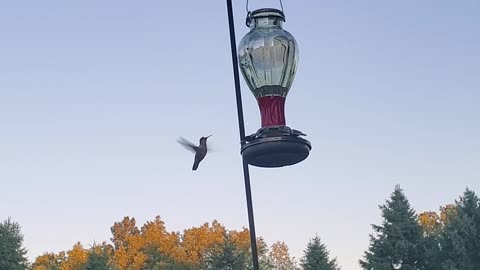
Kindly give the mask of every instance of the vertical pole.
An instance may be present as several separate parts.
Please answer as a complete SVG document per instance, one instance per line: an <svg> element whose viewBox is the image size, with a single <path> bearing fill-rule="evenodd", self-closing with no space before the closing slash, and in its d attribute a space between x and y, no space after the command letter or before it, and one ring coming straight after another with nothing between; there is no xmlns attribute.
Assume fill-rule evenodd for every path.
<svg viewBox="0 0 480 270"><path fill-rule="evenodd" d="M232 59L236 97L238 119L241 144L244 145L245 132L243 112L238 65L237 53L235 35L234 22L233 15L232 0L227 0L227 9L229 26L231 47ZM252 199L251 190L249 170L248 165L242 157L244 177L246 196L249 225L251 248L252 252L253 268L255 270L259 270L258 255L257 250L255 229Z"/></svg>

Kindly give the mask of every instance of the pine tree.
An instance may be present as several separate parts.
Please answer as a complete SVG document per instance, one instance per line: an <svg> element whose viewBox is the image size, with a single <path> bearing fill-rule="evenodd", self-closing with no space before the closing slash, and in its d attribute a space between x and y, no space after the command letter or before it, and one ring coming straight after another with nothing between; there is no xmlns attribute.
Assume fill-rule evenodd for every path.
<svg viewBox="0 0 480 270"><path fill-rule="evenodd" d="M423 232L423 241L422 245L424 257L424 262L423 262L425 266L424 270L439 270L441 265L440 256L440 242L439 244L440 233L442 232L444 224L440 216L435 212L431 211L427 211L420 214L419 219Z"/></svg>
<svg viewBox="0 0 480 270"><path fill-rule="evenodd" d="M441 270L480 270L480 200L473 191L467 189L464 193L460 200L455 202L455 209L454 213L450 215L445 227L440 236L440 243L441 251L440 255L441 263Z"/></svg>
<svg viewBox="0 0 480 270"><path fill-rule="evenodd" d="M247 256L244 251L238 248L226 232L224 235L224 240L222 244L218 244L211 248L208 252L204 261L204 267L201 269L210 270L243 270L247 268L247 262L246 260Z"/></svg>
<svg viewBox="0 0 480 270"><path fill-rule="evenodd" d="M370 235L370 245L368 251L365 252L364 259L360 261L361 267L366 270L388 270L392 269L411 270L423 269L423 265L424 260L422 252L422 229L417 216L408 201L401 188L397 185L389 200L384 205L380 206L383 220L382 225L372 225L375 234Z"/></svg>
<svg viewBox="0 0 480 270"><path fill-rule="evenodd" d="M316 236L310 240L307 246L306 250L304 250L304 255L301 259L301 263L300 264L303 270L340 270L340 267L337 266L336 258L332 259L329 259L329 252L327 249L325 244L321 242L320 237Z"/></svg>
<svg viewBox="0 0 480 270"><path fill-rule="evenodd" d="M27 265L26 250L23 246L23 236L21 233L21 226L16 222L14 222L9 218L0 224L0 270L22 270L27 269Z"/></svg>
<svg viewBox="0 0 480 270"><path fill-rule="evenodd" d="M105 252L97 253L99 252L91 251L89 255L88 259L85 266L85 270L111 270L114 268L110 265L109 261L109 257L107 253Z"/></svg>

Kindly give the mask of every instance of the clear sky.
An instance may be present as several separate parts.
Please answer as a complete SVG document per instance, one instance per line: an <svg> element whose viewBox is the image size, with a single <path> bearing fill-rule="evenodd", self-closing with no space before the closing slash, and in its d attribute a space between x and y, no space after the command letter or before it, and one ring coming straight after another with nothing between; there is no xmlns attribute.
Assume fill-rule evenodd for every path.
<svg viewBox="0 0 480 270"><path fill-rule="evenodd" d="M136 217L139 226L159 214L170 231L178 231L217 219L229 228L238 229L248 225L243 181L226 9L226 1L167 1L85 0L4 1L0 2L0 219L11 217L22 225L26 246L32 259L43 252L67 250L78 240L85 245L110 239L110 225L126 216ZM480 193L480 2L476 0L452 1L441 0L367 1L284 1L286 29L296 37L300 50L298 73L287 99L286 112L287 124L306 133L313 146L310 157L299 165L278 169L251 168L252 185L257 233L270 244L277 240L286 241L294 257L300 257L309 239L317 233L345 269L360 269L357 262L367 248L371 224L380 222L379 206L400 183L416 212L433 210L456 199L467 186ZM191 171L193 155L174 142L179 135L196 142L201 135L215 134L209 139L216 151L208 156L195 173ZM253 133L261 126L257 103L241 78L247 133ZM235 1L234 9L238 42L248 30L245 25L245 1ZM251 9L279 6L277 1L251 1Z"/></svg>

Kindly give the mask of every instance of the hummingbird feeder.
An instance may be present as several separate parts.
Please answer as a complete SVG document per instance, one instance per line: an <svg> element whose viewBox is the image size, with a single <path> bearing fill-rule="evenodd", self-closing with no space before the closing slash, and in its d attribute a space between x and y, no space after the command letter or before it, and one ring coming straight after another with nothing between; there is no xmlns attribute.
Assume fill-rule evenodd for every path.
<svg viewBox="0 0 480 270"><path fill-rule="evenodd" d="M277 9L266 8L253 11L248 13L246 23L250 30L242 39L239 44L238 53L239 66L246 83L257 100L261 116L261 128L254 134L246 136L242 144L241 152L243 157L248 164L259 167L281 167L296 164L307 158L312 147L310 142L300 137L306 134L286 126L285 109L285 101L294 79L297 67L299 51L295 38L288 32L281 27L285 19L284 13Z"/></svg>

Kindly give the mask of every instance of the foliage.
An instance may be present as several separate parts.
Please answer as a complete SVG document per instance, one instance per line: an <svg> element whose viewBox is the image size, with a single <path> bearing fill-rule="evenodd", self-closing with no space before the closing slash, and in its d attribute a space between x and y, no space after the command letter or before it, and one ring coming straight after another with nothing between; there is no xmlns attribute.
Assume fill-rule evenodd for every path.
<svg viewBox="0 0 480 270"><path fill-rule="evenodd" d="M236 269L253 270L249 230L245 228L238 230L228 230L216 220L178 232L167 231L164 221L157 215L154 220L148 221L139 228L134 218L125 217L110 228L112 234L111 243L103 243L85 248L78 242L70 250L57 253L45 253L37 257L32 265L31 270L203 270L232 270ZM401 188L397 185L386 203L380 206L382 221L381 225L372 225L374 233L370 235L370 245L360 262L361 268L371 270L395 269L408 270L480 270L480 200L473 191L466 189L458 201L441 207L438 212L428 210L416 216ZM26 251L22 246L23 237L20 232L20 226L9 219L0 224L0 270L23 270L27 268ZM295 259L290 256L288 246L279 240L269 247L260 236L257 243L260 270L298 270ZM340 270L335 257L331 258L328 250L319 237L315 237L308 242L300 263L301 269ZM11 263L10 257L16 259L18 263Z"/></svg>
<svg viewBox="0 0 480 270"><path fill-rule="evenodd" d="M413 270L422 269L424 261L422 243L423 245L423 235L422 228L414 211L411 207L401 188L397 185L394 191L384 205L380 206L383 220L382 225L372 225L375 234L370 235L370 248L365 252L364 259L359 261L362 268L367 270L376 269L392 269Z"/></svg>
<svg viewBox="0 0 480 270"><path fill-rule="evenodd" d="M42 255L37 257L35 261L32 265L32 270L60 270L62 265L66 260L66 256L65 252L61 252L57 254L53 253L45 253Z"/></svg>
<svg viewBox="0 0 480 270"><path fill-rule="evenodd" d="M441 269L450 270L476 270L480 269L480 200L473 191L467 189L460 198L460 200L455 202L455 211L449 211L448 220L445 224L445 227L439 236L440 252L438 258L441 262Z"/></svg>
<svg viewBox="0 0 480 270"><path fill-rule="evenodd" d="M89 270L93 269L104 270L122 269L129 270L182 270L233 269L252 270L250 240L250 233L248 229L234 230L227 231L224 226L215 220L211 223L205 223L200 226L186 229L181 233L167 231L164 223L158 215L154 220L148 221L139 229L134 218L125 217L120 221L114 223L110 230L112 234L111 244L103 243L99 245L95 244L86 250L80 243L76 243L71 250L57 254L51 253L46 253L36 258L32 270ZM281 259L291 263L294 261L288 256L288 247L283 243L277 243L272 246L273 253L269 251L268 246L262 238L257 238L260 270L271 270L275 269L271 258L275 258L279 264ZM286 267L278 269L295 269Z"/></svg>
<svg viewBox="0 0 480 270"><path fill-rule="evenodd" d="M337 266L336 258L332 259L329 259L329 252L327 249L325 244L323 244L318 236L316 236L310 240L305 251L304 250L304 255L301 259L301 266L303 270L315 270L319 269L324 270L340 270L340 267Z"/></svg>
<svg viewBox="0 0 480 270"><path fill-rule="evenodd" d="M26 256L27 251L23 246L23 236L21 232L21 226L16 222L14 222L9 218L1 223L0 224L0 269L17 270L22 270L28 268L28 262Z"/></svg>
<svg viewBox="0 0 480 270"><path fill-rule="evenodd" d="M62 263L60 270L84 270L85 267L88 259L89 251L83 248L82 244L79 242L77 242L70 251L67 252L67 257L64 263Z"/></svg>
<svg viewBox="0 0 480 270"><path fill-rule="evenodd" d="M224 238L222 243L218 243L207 252L204 261L202 269L209 270L242 270L246 269L247 261L246 262L247 257L243 248L239 245L234 242L231 235L227 233L224 233Z"/></svg>
<svg viewBox="0 0 480 270"><path fill-rule="evenodd" d="M288 247L284 242L276 241L271 247L271 249L269 257L274 269L279 270L293 270L297 269L295 261L290 256Z"/></svg>

